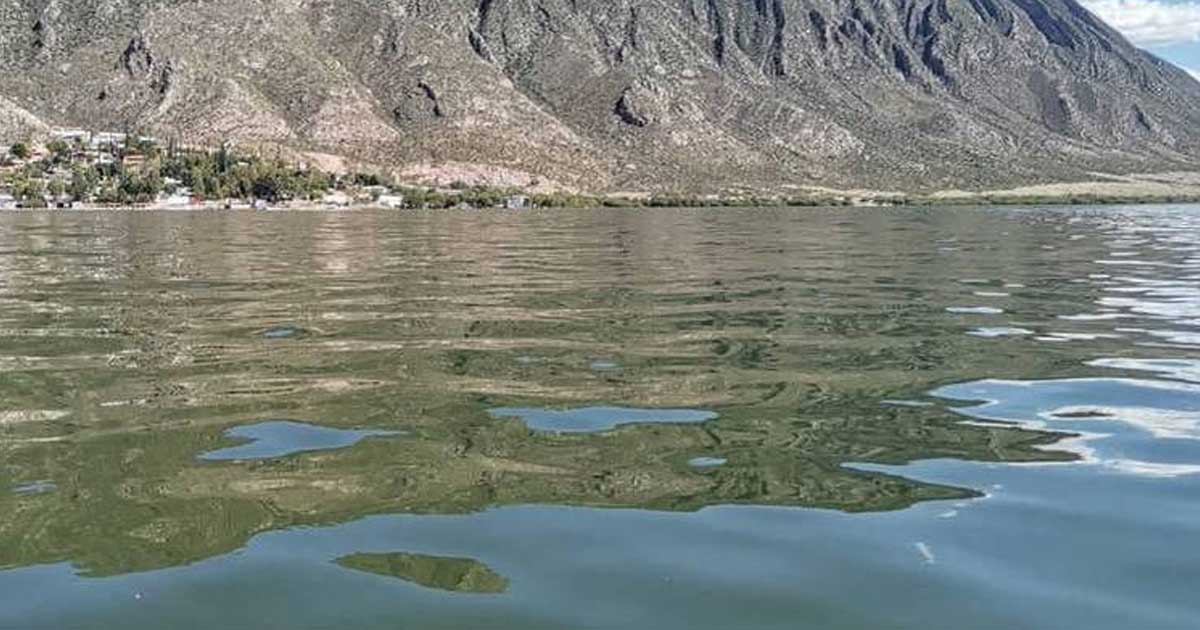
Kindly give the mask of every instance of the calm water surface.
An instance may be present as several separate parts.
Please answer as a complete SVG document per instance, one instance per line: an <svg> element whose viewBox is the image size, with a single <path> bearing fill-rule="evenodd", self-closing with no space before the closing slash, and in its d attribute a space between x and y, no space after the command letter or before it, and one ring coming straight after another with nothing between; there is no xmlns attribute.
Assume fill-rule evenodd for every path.
<svg viewBox="0 0 1200 630"><path fill-rule="evenodd" d="M227 431L224 436L244 442L238 445L202 454L201 459L213 461L230 460L258 460L280 458L299 453L338 449L350 447L367 438L397 436L398 432L382 431L336 429L289 421L269 421L261 423L236 427Z"/></svg>
<svg viewBox="0 0 1200 630"><path fill-rule="evenodd" d="M1200 619L1200 207L1050 209L471 213L52 213L0 215L0 628L821 628L1197 628Z"/></svg>

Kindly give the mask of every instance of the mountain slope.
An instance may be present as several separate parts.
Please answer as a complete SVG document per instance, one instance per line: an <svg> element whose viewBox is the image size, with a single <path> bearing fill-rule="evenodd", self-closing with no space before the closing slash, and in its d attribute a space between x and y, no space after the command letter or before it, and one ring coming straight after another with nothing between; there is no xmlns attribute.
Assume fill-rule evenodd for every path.
<svg viewBox="0 0 1200 630"><path fill-rule="evenodd" d="M198 143L237 142L343 156L392 168L428 172L450 164L456 173L504 173L517 184L542 179L591 190L757 188L812 184L917 190L989 186L1078 178L1090 171L1126 172L1200 168L1200 82L1139 49L1070 0L390 0L0 0L0 64L10 77L0 94L49 123L93 127L140 128Z"/></svg>
<svg viewBox="0 0 1200 630"><path fill-rule="evenodd" d="M47 133L49 129L42 121L29 112L0 96L0 146L7 146L6 139L17 140L29 137L38 137Z"/></svg>

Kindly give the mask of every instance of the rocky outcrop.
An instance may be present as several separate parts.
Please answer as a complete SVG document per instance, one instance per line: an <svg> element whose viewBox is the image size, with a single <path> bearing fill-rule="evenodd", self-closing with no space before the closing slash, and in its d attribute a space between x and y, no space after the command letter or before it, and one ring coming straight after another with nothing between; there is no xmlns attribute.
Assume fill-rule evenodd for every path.
<svg viewBox="0 0 1200 630"><path fill-rule="evenodd" d="M442 163L490 166L588 189L718 189L812 184L896 189L971 188L1070 179L1092 172L1200 169L1200 84L1182 71L1136 48L1072 0L673 0L439 0L205 0L0 0L0 64L10 77L0 92L46 121L68 125L140 128L193 141L224 139L338 155L400 171Z"/></svg>
<svg viewBox="0 0 1200 630"><path fill-rule="evenodd" d="M11 142L42 138L48 134L49 128L45 123L29 112L4 98L0 96L0 147L7 147Z"/></svg>

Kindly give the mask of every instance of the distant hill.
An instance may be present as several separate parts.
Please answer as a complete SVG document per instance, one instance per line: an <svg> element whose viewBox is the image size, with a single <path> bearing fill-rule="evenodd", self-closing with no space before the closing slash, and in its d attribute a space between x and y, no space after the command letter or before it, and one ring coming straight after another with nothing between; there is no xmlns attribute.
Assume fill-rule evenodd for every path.
<svg viewBox="0 0 1200 630"><path fill-rule="evenodd" d="M1183 71L1140 50L1071 0L313 0L0 0L0 141L45 124L103 129L137 129L195 144L236 142L318 154L330 164L343 157L417 175L519 184L548 183L596 191L671 189L693 192L802 185L907 190L992 187L1076 179L1090 172L1200 171L1200 83Z"/></svg>

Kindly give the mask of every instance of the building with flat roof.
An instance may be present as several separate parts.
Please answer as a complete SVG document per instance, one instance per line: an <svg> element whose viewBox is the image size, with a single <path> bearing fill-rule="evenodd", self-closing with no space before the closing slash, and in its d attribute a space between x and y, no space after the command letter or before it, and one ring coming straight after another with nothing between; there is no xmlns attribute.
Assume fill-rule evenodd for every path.
<svg viewBox="0 0 1200 630"><path fill-rule="evenodd" d="M403 196L392 194L385 194L379 196L376 201L377 205L384 208L395 209L403 208L405 200Z"/></svg>
<svg viewBox="0 0 1200 630"><path fill-rule="evenodd" d="M504 198L504 207L511 210L531 208L531 201L529 197L522 195L512 195Z"/></svg>

